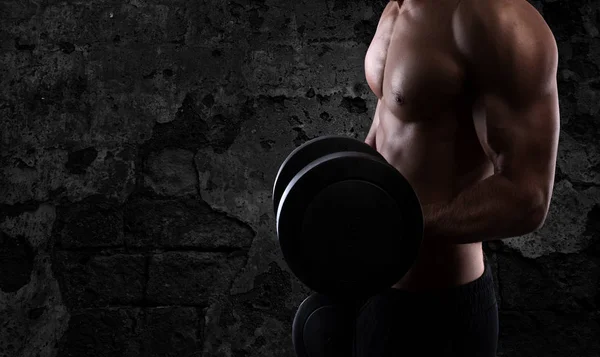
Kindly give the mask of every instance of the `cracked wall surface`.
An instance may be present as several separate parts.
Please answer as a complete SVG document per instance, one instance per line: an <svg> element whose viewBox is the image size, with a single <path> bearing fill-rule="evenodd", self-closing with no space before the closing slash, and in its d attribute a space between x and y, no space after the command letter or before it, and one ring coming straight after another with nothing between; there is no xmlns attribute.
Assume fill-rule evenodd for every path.
<svg viewBox="0 0 600 357"><path fill-rule="evenodd" d="M340 134L363 139L377 104L364 79L363 60L386 1L288 1L278 0L186 1L181 0L1 1L0 11L0 357L132 356L266 356L292 356L291 323L297 306L310 292L289 272L277 244L271 200L272 183L280 163L290 151L307 140L325 134ZM561 130L554 195L546 225L534 234L488 243L484 250L492 263L500 309L500 356L600 356L600 349L600 3L592 0L530 1L546 19L558 40Z"/></svg>

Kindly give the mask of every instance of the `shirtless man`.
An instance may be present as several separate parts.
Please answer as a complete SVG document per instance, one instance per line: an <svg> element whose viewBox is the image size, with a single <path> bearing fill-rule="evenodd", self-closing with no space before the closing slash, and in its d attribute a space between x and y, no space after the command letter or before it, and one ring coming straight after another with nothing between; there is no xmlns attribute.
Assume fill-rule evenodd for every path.
<svg viewBox="0 0 600 357"><path fill-rule="evenodd" d="M419 256L410 271L388 291L371 299L364 307L358 319L355 340L355 356L495 356L498 336L498 313L490 270L484 259L481 242L523 235L541 227L546 218L552 193L559 133L559 112L556 77L558 54L554 37L541 15L525 0L401 0L388 2L365 58L366 80L378 100L372 125L365 141L377 150L406 177L419 196L424 211L425 233Z"/></svg>

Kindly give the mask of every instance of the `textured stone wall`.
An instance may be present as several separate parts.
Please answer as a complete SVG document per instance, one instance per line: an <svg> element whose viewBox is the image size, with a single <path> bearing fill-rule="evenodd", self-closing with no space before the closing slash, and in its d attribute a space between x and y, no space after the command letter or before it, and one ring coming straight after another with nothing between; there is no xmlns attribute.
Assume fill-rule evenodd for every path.
<svg viewBox="0 0 600 357"><path fill-rule="evenodd" d="M311 138L325 134L342 134L364 139L373 114L375 101L364 80L363 59L385 1L308 1L261 0L203 1L161 0L99 1L0 1L0 11L0 357L133 356L293 356L290 333L295 308L309 292L288 270L278 249L270 200L271 185L280 162L293 148ZM501 312L500 356L600 356L600 118L600 7L595 0L534 1L554 31L559 45L562 128L554 197L546 225L533 235L488 244L486 251L493 264Z"/></svg>

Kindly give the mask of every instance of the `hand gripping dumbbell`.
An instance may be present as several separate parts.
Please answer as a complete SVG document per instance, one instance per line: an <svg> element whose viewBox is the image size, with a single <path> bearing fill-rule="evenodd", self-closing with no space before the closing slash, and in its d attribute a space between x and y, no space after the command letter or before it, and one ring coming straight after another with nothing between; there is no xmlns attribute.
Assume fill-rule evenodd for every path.
<svg viewBox="0 0 600 357"><path fill-rule="evenodd" d="M273 190L273 201L276 217L277 233L283 256L291 271L308 287L316 292L302 302L294 319L292 333L294 348L299 357L315 357L348 356L351 350L354 317L367 297L391 286L403 276L415 261L423 234L423 217L418 197L407 180L374 149L362 141L342 136L323 136L309 141L294 150L283 162L276 177Z"/></svg>

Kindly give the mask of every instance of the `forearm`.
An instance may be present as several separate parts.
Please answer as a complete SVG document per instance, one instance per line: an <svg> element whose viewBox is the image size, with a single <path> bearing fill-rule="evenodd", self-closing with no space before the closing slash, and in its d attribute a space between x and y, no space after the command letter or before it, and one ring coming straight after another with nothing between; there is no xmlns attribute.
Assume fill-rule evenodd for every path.
<svg viewBox="0 0 600 357"><path fill-rule="evenodd" d="M450 202L430 204L423 206L426 239L438 239L453 244L464 244L524 235L538 228L541 224L545 215L540 207L534 200L515 184L505 177L499 175L495 175L479 182L462 192Z"/></svg>

